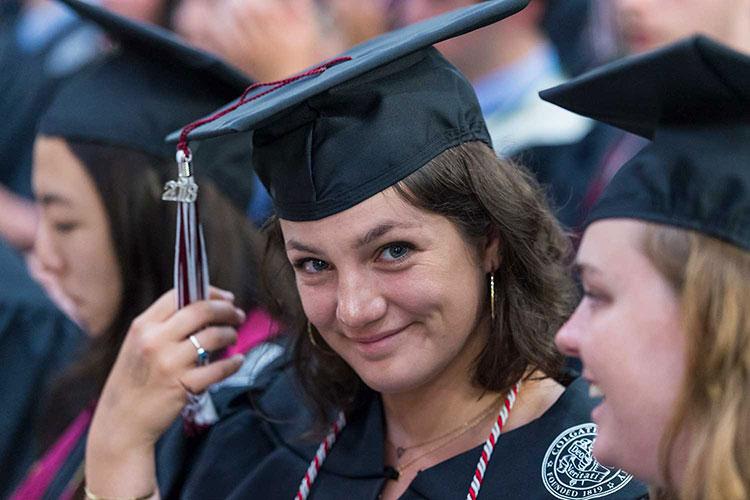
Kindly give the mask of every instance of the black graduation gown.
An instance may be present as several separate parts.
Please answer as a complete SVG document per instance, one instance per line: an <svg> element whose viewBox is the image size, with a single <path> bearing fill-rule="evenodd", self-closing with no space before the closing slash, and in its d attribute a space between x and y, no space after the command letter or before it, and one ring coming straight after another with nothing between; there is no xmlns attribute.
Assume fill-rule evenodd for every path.
<svg viewBox="0 0 750 500"><path fill-rule="evenodd" d="M34 424L41 409L42 399L40 395L53 377L73 359L85 340L85 335L50 302L43 291L28 274L21 257L0 239L0 368L0 393L2 400L0 415L0 473L3 479L0 483L0 499L10 493L22 478L40 450L35 438Z"/></svg>
<svg viewBox="0 0 750 500"><path fill-rule="evenodd" d="M318 440L304 439L310 423L310 415L300 402L299 390L288 369L272 378L251 404L246 396L238 396L224 409L222 420L212 430L183 490L183 498L292 498L319 444ZM585 498L632 499L645 495L645 487L623 471L604 468L591 458L590 449L595 429L589 418L592 403L587 396L588 385L580 379L573 382L551 409L538 419L520 428L501 435L487 470L479 498L539 499L556 498ZM396 472L383 466L383 417L380 397L374 394L362 408L354 414L334 445L313 486L311 496L313 500L346 498L377 499L385 483ZM419 473L404 494L402 499L465 499L481 450L480 446Z"/></svg>

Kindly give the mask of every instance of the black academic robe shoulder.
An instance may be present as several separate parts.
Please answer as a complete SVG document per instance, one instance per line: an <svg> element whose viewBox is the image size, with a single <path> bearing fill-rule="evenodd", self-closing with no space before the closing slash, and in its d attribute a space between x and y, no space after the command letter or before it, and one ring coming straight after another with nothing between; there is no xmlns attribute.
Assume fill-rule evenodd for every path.
<svg viewBox="0 0 750 500"><path fill-rule="evenodd" d="M51 303L42 290L27 273L25 265L21 257L0 239L0 332L0 393L2 397L2 419L0 427L0 469L3 479L0 483L0 499L9 494L23 478L39 452L39 444L35 439L35 424L44 400L39 397L49 383L75 356L85 339L84 334Z"/></svg>
<svg viewBox="0 0 750 500"><path fill-rule="evenodd" d="M305 408L292 370L278 371L252 402L244 395L236 398L221 422L214 427L183 491L183 498L226 498L292 498L319 444L319 439L309 439L311 416ZM589 418L592 403L587 396L588 386L580 379L573 382L555 404L540 418L522 427L501 435L487 470L479 498L540 499L637 499L646 493L645 487L623 471L604 467L592 458L590 452L596 428ZM384 436L382 408L379 397L372 395L345 427L323 465L312 489L311 499L376 499L394 471L384 466L383 445ZM403 499L448 499L465 498L481 451L481 446L420 472L403 495Z"/></svg>

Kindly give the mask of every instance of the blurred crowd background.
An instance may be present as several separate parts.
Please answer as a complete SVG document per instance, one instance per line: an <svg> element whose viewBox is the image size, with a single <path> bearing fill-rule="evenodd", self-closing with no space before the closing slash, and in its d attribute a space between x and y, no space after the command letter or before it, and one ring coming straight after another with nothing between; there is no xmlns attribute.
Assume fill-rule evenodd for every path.
<svg viewBox="0 0 750 500"><path fill-rule="evenodd" d="M641 141L588 122L538 100L537 92L603 63L630 53L642 52L700 30L732 44L726 18L733 0L663 0L533 0L530 7L507 21L442 44L438 47L474 83L499 155L516 157L532 169L548 187L563 223L574 229L616 168L642 145ZM271 81L283 78L381 33L473 2L465 0L94 0L117 13L166 28L198 47L221 57L257 81ZM30 162L36 120L61 81L109 49L105 37L53 0L2 0L0 7L0 164L0 233L15 248L27 252L33 247L35 215L30 199ZM260 225L272 209L259 184L247 212Z"/></svg>
<svg viewBox="0 0 750 500"><path fill-rule="evenodd" d="M545 164L564 161L547 147L576 143L590 133L590 124L537 99L535 92L618 56L657 42L634 30L632 18L645 15L621 0L534 0L530 8L509 20L441 45L440 50L474 82L499 153L509 155L527 152L520 157L537 170L544 180L556 180ZM271 81L282 78L387 30L411 23L471 3L467 0L99 0L104 7L126 16L167 28L198 47L218 55L258 81ZM2 0L0 7L0 110L0 233L14 247L26 252L33 247L35 216L30 199L31 146L35 131L35 118L39 116L59 83L109 47L103 36L53 0ZM557 193L563 221L574 227L580 217L580 203L569 201L564 187ZM260 224L271 210L259 184L247 213ZM598 155L598 152L565 151L564 155Z"/></svg>
<svg viewBox="0 0 750 500"><path fill-rule="evenodd" d="M498 154L515 157L531 168L549 189L563 223L574 229L616 168L642 146L641 141L571 115L537 99L537 92L603 63L628 54L645 51L700 30L731 44L733 35L727 26L733 0L533 0L528 9L506 21L440 45L441 51L473 81L488 122ZM120 14L169 29L192 44L225 59L257 81L273 81L303 69L378 34L468 4L471 0L92 0ZM0 233L13 247L27 253L34 244L35 212L30 200L31 147L37 119L61 81L110 48L105 37L53 0L0 0L0 208ZM259 182L247 214L260 225L272 210Z"/></svg>

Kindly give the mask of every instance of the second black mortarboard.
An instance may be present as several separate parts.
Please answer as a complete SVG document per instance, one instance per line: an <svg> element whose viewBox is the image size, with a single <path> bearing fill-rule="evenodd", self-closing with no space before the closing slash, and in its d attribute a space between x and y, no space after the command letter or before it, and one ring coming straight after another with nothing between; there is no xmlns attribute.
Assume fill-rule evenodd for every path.
<svg viewBox="0 0 750 500"><path fill-rule="evenodd" d="M82 17L97 24L118 46L113 52L82 70L63 85L40 120L39 133L74 141L91 142L127 148L173 162L175 157L174 147L164 143L165 134L187 121L195 120L235 96L252 83L245 75L211 55L189 46L175 35L161 28L134 21L78 0L60 0ZM197 175L210 177L225 194L244 211L253 187L248 171L250 167L249 134L228 141L202 141L199 147L201 160L196 166Z"/></svg>
<svg viewBox="0 0 750 500"><path fill-rule="evenodd" d="M491 144L473 88L464 76L430 45L503 19L525 7L529 0L494 0L478 3L386 34L354 47L313 75L295 80L272 91L262 88L248 95L252 101L242 105L235 103L225 115L190 132L187 137L197 139L253 130L253 165L269 192L279 217L291 220L317 220L344 210L397 183L447 149L465 142L480 141Z"/></svg>
<svg viewBox="0 0 750 500"><path fill-rule="evenodd" d="M541 93L542 98L572 111L649 138L652 142L619 170L589 215L587 224L604 218L634 218L698 231L750 250L750 58L703 36L695 36L652 52L612 63L564 84Z"/></svg>

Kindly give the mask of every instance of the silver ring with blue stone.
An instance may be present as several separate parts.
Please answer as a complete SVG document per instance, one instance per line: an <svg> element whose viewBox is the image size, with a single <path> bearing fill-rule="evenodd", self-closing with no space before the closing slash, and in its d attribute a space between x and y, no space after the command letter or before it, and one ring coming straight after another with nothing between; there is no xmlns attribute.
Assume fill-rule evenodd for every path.
<svg viewBox="0 0 750 500"><path fill-rule="evenodd" d="M202 366L207 365L209 361L209 356L208 352L204 349L197 339L195 335L190 335L189 339L195 348L197 352L197 365Z"/></svg>

